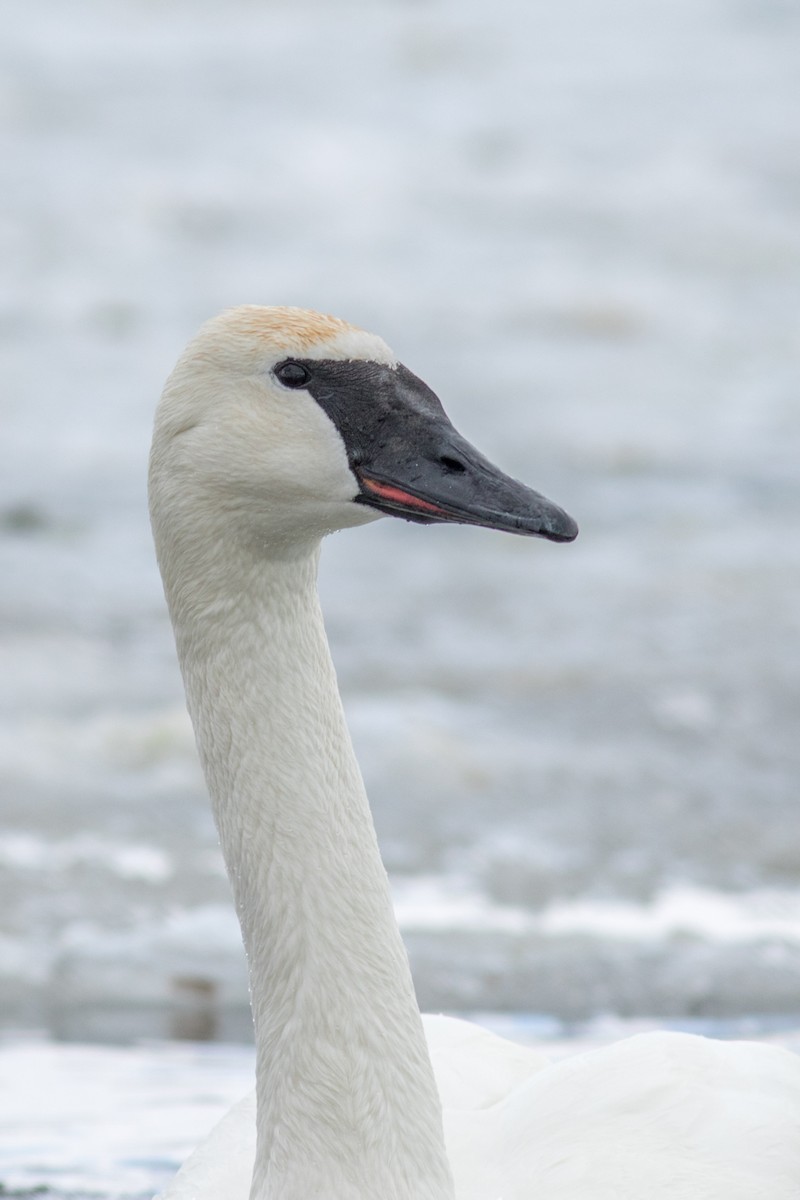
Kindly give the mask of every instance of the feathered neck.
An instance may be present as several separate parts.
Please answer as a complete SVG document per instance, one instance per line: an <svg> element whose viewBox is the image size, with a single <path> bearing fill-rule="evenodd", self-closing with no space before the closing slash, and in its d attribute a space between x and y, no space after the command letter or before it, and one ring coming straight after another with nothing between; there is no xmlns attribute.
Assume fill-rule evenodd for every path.
<svg viewBox="0 0 800 1200"><path fill-rule="evenodd" d="M347 731L320 610L316 584L318 546L295 554L260 558L224 539L193 539L190 552L158 530L156 539L193 724L233 891L248 960L257 1050L258 1143L251 1200L452 1200L453 1189L443 1141L441 1111L404 948L398 930L365 792Z"/></svg>

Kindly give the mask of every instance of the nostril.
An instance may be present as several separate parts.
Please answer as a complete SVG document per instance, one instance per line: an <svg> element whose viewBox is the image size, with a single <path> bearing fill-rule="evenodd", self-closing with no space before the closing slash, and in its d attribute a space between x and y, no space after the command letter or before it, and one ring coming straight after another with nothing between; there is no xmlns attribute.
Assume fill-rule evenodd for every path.
<svg viewBox="0 0 800 1200"><path fill-rule="evenodd" d="M439 460L442 465L449 471L455 473L463 473L466 469L463 463L456 459L448 456L441 456Z"/></svg>

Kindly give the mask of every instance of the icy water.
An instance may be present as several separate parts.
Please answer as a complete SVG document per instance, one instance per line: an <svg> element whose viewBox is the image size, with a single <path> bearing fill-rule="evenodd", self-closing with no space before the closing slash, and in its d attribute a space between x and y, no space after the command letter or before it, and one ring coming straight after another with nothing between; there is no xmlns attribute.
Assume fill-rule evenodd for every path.
<svg viewBox="0 0 800 1200"><path fill-rule="evenodd" d="M468 529L422 529L387 520L331 540L324 553L322 595L345 700L424 1006L542 1013L567 1023L603 1013L724 1019L800 1012L800 826L797 821L800 601L800 330L800 11L787 0L630 0L365 2L39 3L9 11L0 40L0 240L0 423L0 1024L69 1040L248 1037L246 985L238 935L187 720L148 529L143 488L151 415L163 380L188 336L205 317L234 302L294 303L336 312L383 334L407 364L434 386L460 429L500 464L565 506L582 524L579 542L566 548ZM58 1101L49 1130L21 1116L0 1182L111 1194L146 1193L212 1118L184 1128L181 1105L201 1099L218 1059L178 1048L84 1050L23 1041L2 1058L13 1079L81 1076L90 1060L144 1088L162 1144L61 1161ZM247 1051L230 1050L237 1070L209 1104L222 1106L251 1069ZM86 1115L112 1104L103 1090L86 1093Z"/></svg>

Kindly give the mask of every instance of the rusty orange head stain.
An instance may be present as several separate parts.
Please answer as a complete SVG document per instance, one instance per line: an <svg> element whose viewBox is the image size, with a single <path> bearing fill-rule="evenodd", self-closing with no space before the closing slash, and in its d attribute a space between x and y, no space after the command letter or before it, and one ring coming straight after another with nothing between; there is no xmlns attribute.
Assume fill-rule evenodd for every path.
<svg viewBox="0 0 800 1200"><path fill-rule="evenodd" d="M356 331L357 327L337 317L298 307L266 307L249 305L227 310L219 316L218 322L231 333L268 340L274 346L284 345L298 351L306 350L317 343L329 340L343 333Z"/></svg>

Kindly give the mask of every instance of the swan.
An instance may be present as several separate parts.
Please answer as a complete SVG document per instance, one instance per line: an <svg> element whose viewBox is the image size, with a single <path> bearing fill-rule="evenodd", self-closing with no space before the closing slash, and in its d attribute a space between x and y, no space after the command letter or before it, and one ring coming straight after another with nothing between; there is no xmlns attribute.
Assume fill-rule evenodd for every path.
<svg viewBox="0 0 800 1200"><path fill-rule="evenodd" d="M420 523L461 522L568 543L578 530L566 512L496 469L452 427L435 393L398 361L383 340L339 319L300 309L249 306L226 311L203 326L169 376L156 416L148 482L152 527L190 713L247 952L256 1047L256 1092L229 1112L162 1194L169 1200L690 1200L796 1200L800 1192L800 1059L779 1048L665 1033L643 1035L555 1063L460 1020L420 1016L363 785L345 722L318 601L317 564L323 535L392 514Z"/></svg>

